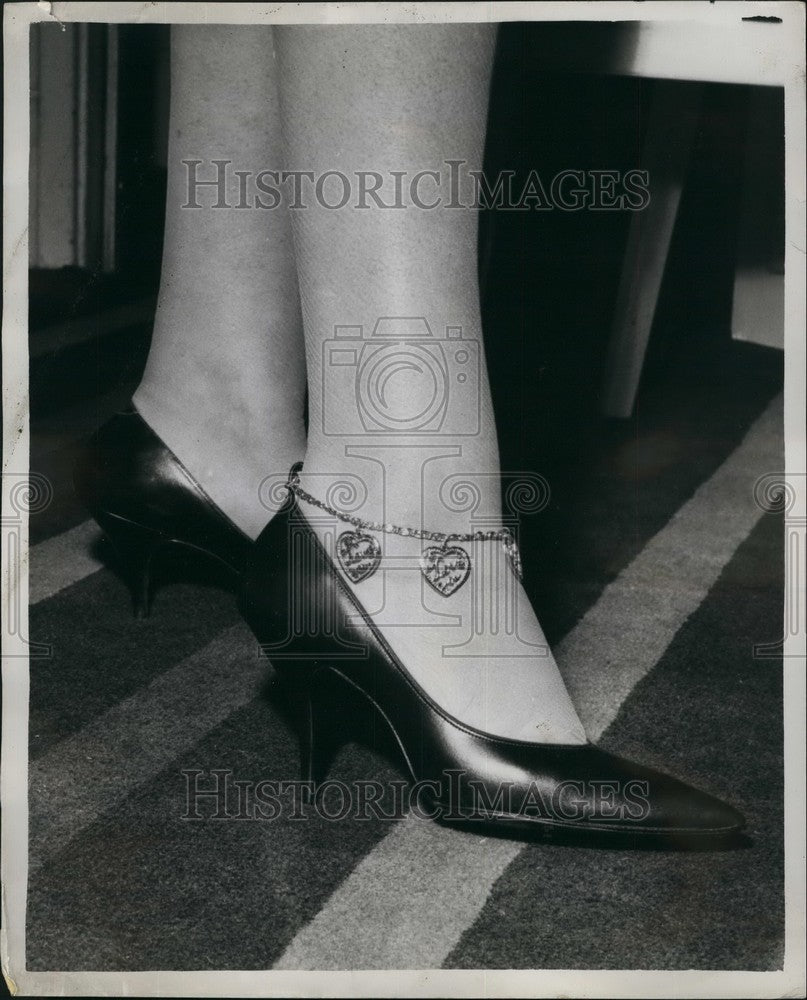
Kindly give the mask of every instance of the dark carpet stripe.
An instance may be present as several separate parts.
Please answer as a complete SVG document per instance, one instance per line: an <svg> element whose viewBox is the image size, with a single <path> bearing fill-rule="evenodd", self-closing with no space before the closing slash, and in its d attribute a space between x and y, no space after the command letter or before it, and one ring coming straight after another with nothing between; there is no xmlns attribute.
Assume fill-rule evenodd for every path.
<svg viewBox="0 0 807 1000"><path fill-rule="evenodd" d="M781 631L781 521L768 515L738 551L705 602L682 629L656 669L637 686L602 741L609 748L664 767L728 799L744 811L749 822L750 844L733 851L677 854L651 851L636 853L532 845L519 855L499 880L476 922L443 963L448 968L777 969L782 962L783 924L781 661L752 659L752 644L777 639Z"/></svg>
<svg viewBox="0 0 807 1000"><path fill-rule="evenodd" d="M598 597L603 585L624 569L651 538L729 456L776 394L782 390L782 353L753 345L721 340L715 344L699 344L697 353L682 348L640 396L632 420L599 422L587 439L556 445L562 456L553 463L543 455L531 456L524 467L548 476L552 495L550 506L535 517L525 516L522 527L526 546L535 548L533 559L525 560L530 593L551 646L567 633Z"/></svg>
<svg viewBox="0 0 807 1000"><path fill-rule="evenodd" d="M118 576L105 569L77 583L30 609L30 639L52 645L51 658L31 660L29 734L30 757L34 760L60 740L84 726L162 672L199 649L224 630L240 621L233 596L219 587L169 581L156 593L150 619L137 620L133 617L128 590Z"/></svg>
<svg viewBox="0 0 807 1000"><path fill-rule="evenodd" d="M295 820L287 814L273 820L206 819L198 821L181 818L186 808L184 769L231 769L233 779L248 781L297 777L297 741L281 708L263 696L246 705L81 834L30 879L27 938L29 968L36 970L246 969L268 968L361 858L388 832L391 821L376 819L329 821L309 809L309 819ZM336 761L330 776L346 782L358 779L390 780L399 776L384 760L364 750L347 746ZM232 785L227 807L232 815L239 811ZM199 812L209 817L214 806L200 801Z"/></svg>
<svg viewBox="0 0 807 1000"><path fill-rule="evenodd" d="M66 843L106 812L115 807L139 785L156 776L164 766L193 745L234 712L254 698L266 673L266 663L257 656L254 639L243 622L226 630L197 653L185 659L69 737L61 740L51 751L29 761L29 871L39 867Z"/></svg>

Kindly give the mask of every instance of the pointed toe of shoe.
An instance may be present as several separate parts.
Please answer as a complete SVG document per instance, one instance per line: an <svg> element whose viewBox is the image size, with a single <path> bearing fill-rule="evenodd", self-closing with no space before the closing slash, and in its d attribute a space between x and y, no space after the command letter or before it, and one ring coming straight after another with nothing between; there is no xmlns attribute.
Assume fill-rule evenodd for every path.
<svg viewBox="0 0 807 1000"><path fill-rule="evenodd" d="M698 791L690 792L690 797L693 801L693 809L696 821L693 825L695 829L708 833L723 834L728 835L738 833L746 826L745 817L734 807L706 793Z"/></svg>
<svg viewBox="0 0 807 1000"><path fill-rule="evenodd" d="M685 836L728 837L738 833L747 825L744 816L732 806L709 794L682 782L667 777L654 801L651 794L651 825L663 832Z"/></svg>

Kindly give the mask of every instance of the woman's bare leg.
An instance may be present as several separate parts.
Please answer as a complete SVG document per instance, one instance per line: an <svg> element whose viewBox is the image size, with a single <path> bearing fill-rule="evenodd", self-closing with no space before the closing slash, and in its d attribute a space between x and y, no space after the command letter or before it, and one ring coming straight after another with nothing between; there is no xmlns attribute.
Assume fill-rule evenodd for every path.
<svg viewBox="0 0 807 1000"><path fill-rule="evenodd" d="M310 421L303 484L312 494L349 504L351 490L331 490L339 480L355 485L354 515L372 520L452 532L501 526L498 448L482 342L476 260L477 212L449 206L447 160L464 161L461 203L472 204L467 169L481 169L495 31L491 25L299 27L276 29L282 120L289 168L321 176L335 170L353 185L349 203L339 209L344 183L333 173L318 193L311 185L304 206L292 212L308 366ZM381 571L355 585L355 591L418 682L444 707L468 723L500 735L536 741L579 744L585 737L527 597L494 542L468 546L474 566L469 582L447 598L431 590L421 576L418 561L423 541L378 533L384 552ZM407 172L405 208L382 208L369 197L357 208L358 172L381 174L380 199L391 203L395 172ZM317 516L315 527L327 545L348 526ZM476 499L473 525L461 502L462 484L467 482ZM409 184L419 171L436 171L441 182L424 175L412 201ZM444 204L427 209L439 194Z"/></svg>
<svg viewBox="0 0 807 1000"><path fill-rule="evenodd" d="M175 453L230 518L254 538L271 516L259 497L260 483L267 474L282 474L305 453L303 413L305 377L299 298L288 214L284 206L263 209L256 204L255 177L263 170L280 169L279 119L271 27L193 26L173 26L167 211L160 294L150 355L134 401L145 420ZM215 186L189 186L189 179L208 180L218 177L213 160L228 161L224 199ZM243 198L237 171L249 171L247 198ZM192 167L184 161L203 161Z"/></svg>

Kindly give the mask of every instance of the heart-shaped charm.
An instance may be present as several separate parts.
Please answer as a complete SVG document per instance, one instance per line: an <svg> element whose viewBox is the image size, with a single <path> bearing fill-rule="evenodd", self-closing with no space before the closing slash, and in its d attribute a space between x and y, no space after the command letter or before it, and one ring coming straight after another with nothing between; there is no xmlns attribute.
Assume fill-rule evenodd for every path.
<svg viewBox="0 0 807 1000"><path fill-rule="evenodd" d="M435 546L426 548L421 555L420 562L423 575L432 588L443 596L448 597L458 590L468 578L471 568L470 557L464 549L458 546L439 547Z"/></svg>
<svg viewBox="0 0 807 1000"><path fill-rule="evenodd" d="M339 535L337 542L337 554L341 565L348 578L354 583L358 583L373 574L379 565L381 557L381 548L377 539L373 536L351 531L346 531Z"/></svg>

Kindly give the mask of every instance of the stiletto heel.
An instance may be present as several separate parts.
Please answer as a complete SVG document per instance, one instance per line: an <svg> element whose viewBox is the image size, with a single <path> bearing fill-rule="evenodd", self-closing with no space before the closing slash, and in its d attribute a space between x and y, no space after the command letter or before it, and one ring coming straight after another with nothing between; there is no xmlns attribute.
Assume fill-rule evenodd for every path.
<svg viewBox="0 0 807 1000"><path fill-rule="evenodd" d="M165 544L165 539L157 533L143 526L106 512L97 512L94 517L112 546L118 561L120 570L130 589L132 598L134 615L138 619L146 619L150 613L151 571L154 556L159 548Z"/></svg>
<svg viewBox="0 0 807 1000"><path fill-rule="evenodd" d="M183 547L213 558L232 575L238 577L253 543L213 502L176 457L134 409L117 414L79 448L74 468L74 484L77 495L108 536L120 560L121 567L131 587L136 618L145 618L149 615L152 561L158 549Z"/></svg>
<svg viewBox="0 0 807 1000"><path fill-rule="evenodd" d="M345 742L343 719L339 709L339 704L328 697L326 690L330 678L323 675L331 673L324 670L313 672L292 670L282 676L287 700L294 705L300 744L300 781L309 785L313 794L321 783L325 780L337 754Z"/></svg>
<svg viewBox="0 0 807 1000"><path fill-rule="evenodd" d="M330 738L332 734L327 725L327 716L322 712L322 708L315 691L310 691L305 706L304 724L301 733L300 758L300 780L311 784L313 791L325 780L338 748L335 742Z"/></svg>

